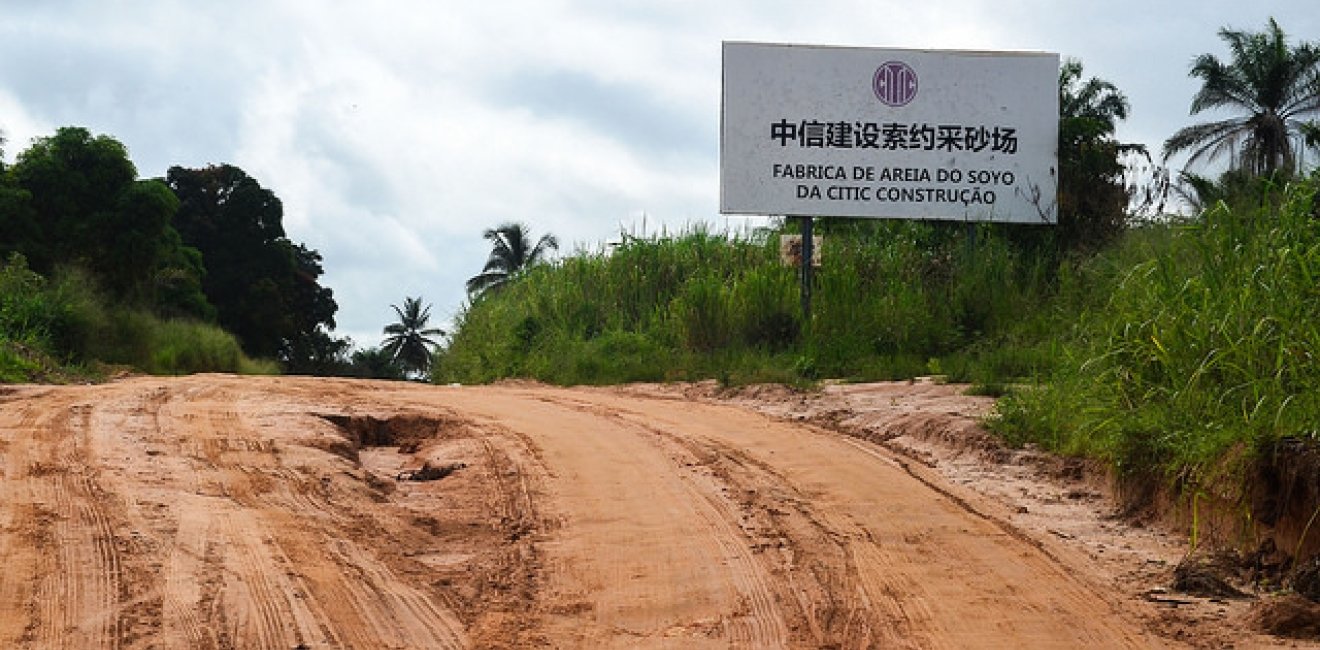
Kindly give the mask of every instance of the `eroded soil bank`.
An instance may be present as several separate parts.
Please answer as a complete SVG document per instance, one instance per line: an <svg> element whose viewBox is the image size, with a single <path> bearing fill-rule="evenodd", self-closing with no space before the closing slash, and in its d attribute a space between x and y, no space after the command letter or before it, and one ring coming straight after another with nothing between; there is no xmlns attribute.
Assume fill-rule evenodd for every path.
<svg viewBox="0 0 1320 650"><path fill-rule="evenodd" d="M1050 477L1029 453L985 450L975 418L987 405L952 388L921 383L834 387L815 397L764 388L729 399L703 386L637 386L618 389L559 389L530 384L453 388L348 380L198 376L185 378L134 378L99 386L6 388L0 406L0 648L131 648L762 647L1302 647L1306 645L1249 631L1250 602L1179 595L1164 587L1183 548L1180 540L1106 516L1112 509L1104 488L1070 476Z"/></svg>

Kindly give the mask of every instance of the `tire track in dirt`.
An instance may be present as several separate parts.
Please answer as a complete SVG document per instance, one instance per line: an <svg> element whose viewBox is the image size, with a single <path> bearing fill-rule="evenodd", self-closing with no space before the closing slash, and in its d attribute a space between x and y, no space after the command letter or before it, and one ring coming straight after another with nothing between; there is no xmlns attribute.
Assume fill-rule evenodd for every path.
<svg viewBox="0 0 1320 650"><path fill-rule="evenodd" d="M89 447L88 432L93 405L80 399L48 404L24 404L17 433L24 439L8 449L12 461L4 483L21 489L6 491L5 500L24 514L12 523L21 537L40 542L32 574L14 578L14 584L31 583L9 593L26 595L35 606L15 647L117 647L124 630L120 601L127 593L118 545L122 506L101 488L97 478L96 459Z"/></svg>
<svg viewBox="0 0 1320 650"><path fill-rule="evenodd" d="M0 483L0 565L5 569L5 579L0 581L0 612L23 612L24 616L0 616L0 647L20 647L36 628L33 624L39 603L35 600L36 582L41 570L50 566L47 557L35 550L50 548L52 542L51 527L55 514L35 502L29 485L37 480L29 476L37 454L35 437L40 436L52 414L65 412L67 405L48 396L49 391L29 389L7 389L0 397L0 451L3 455L3 479ZM44 398L50 410L35 408L31 405Z"/></svg>
<svg viewBox="0 0 1320 650"><path fill-rule="evenodd" d="M965 506L907 475L892 461L869 460L836 435L800 425L787 425L726 407L691 405L679 413L668 404L619 397L601 390L588 399L598 407L614 411L682 437L735 449L805 497L801 514L819 525L846 553L846 561L831 573L852 577L861 592L850 596L873 611L843 611L846 630L863 613L875 631L897 630L900 634L881 639L886 645L963 646L991 643L1026 644L1035 647L1148 647L1150 638L1108 621L1123 618L1112 601L1094 594L1096 587L1067 574L1053 558L982 517L969 514ZM1016 603L1018 612L1012 620L1004 620L1003 603ZM833 602L845 602L850 594L836 596Z"/></svg>
<svg viewBox="0 0 1320 650"><path fill-rule="evenodd" d="M795 636L794 645L820 647L871 647L876 637L866 616L867 603L847 596L862 591L855 575L857 569L836 534L816 520L807 506L808 497L796 489L769 465L759 462L735 448L710 440L699 440L657 427L633 415L618 413L614 416L626 420L636 420L633 425L644 427L656 437L696 455L703 455L715 478L723 485L722 493L737 495L736 500L722 499L727 503L736 503L745 540L767 568L778 577L776 588L780 601L796 603L801 623L794 626L802 632ZM903 647L906 638L908 615L900 611L898 616L891 617L885 647Z"/></svg>
<svg viewBox="0 0 1320 650"><path fill-rule="evenodd" d="M224 390L188 402L205 407L188 418L190 438L185 451L203 464L201 491L223 496L224 518L213 526L222 532L223 587L218 605L226 614L229 632L223 638L235 647L291 647L302 644L342 647L459 647L463 641L462 625L448 612L403 583L372 555L348 540L372 529L369 516L366 525L351 526L365 518L339 511L322 495L313 492L326 489L324 483L284 466L276 444L251 423L262 410L252 406L248 393Z"/></svg>
<svg viewBox="0 0 1320 650"><path fill-rule="evenodd" d="M622 416L618 413L584 401L554 395L538 397L542 401L605 419L649 443L659 452L669 457L673 474L681 479L690 501L709 529L717 533L716 541L726 564L734 566L729 575L745 605L744 610L724 623L729 640L735 647L755 647L805 642L808 637L790 632L790 628L800 630L806 627L806 618L790 606L797 598L774 577L777 567L771 562L763 561L767 533L752 526L747 520L755 515L746 505L738 503L728 495L745 489L729 481L727 474L714 468L720 461L718 452Z"/></svg>
<svg viewBox="0 0 1320 650"><path fill-rule="evenodd" d="M846 526L818 520L819 515L808 506L811 497L799 490L774 467L717 440L691 436L680 429L659 427L654 419L632 411L611 409L594 402L557 395L543 398L633 426L673 449L681 449L690 457L699 458L720 486L718 491L706 491L700 497L720 502L730 521L737 521L745 544L759 557L764 568L778 577L774 586L777 602L796 604L793 645L804 647L871 647L877 643L885 647L948 647L925 632L933 620L919 584L906 575L874 570L887 564L888 554L867 531L848 531ZM879 585L884 598L876 599L868 592L867 584ZM884 625L876 625L874 611L879 611Z"/></svg>
<svg viewBox="0 0 1320 650"><path fill-rule="evenodd" d="M798 625L791 609L786 611L779 604L789 602L772 577L772 568L758 559L757 540L748 531L744 520L748 515L724 495L728 487L713 473L703 475L690 469L699 465L701 450L663 444L666 440L657 436L655 430L619 419L620 426L635 430L638 435L649 437L659 450L675 454L673 465L676 475L684 479L683 484L698 515L717 536L716 542L725 561L731 568L730 577L741 598L745 599L747 610L732 618L726 625L730 642L737 647L759 647L767 644L784 645L791 639L789 627ZM679 467L690 471L678 471Z"/></svg>
<svg viewBox="0 0 1320 650"><path fill-rule="evenodd" d="M217 571L206 572L205 567L217 567L217 543L211 530L213 519L202 514L209 508L201 504L188 502L197 498L190 495L186 498L174 522L174 529L170 544L163 550L166 556L162 563L161 589L162 599L162 624L159 634L172 642L166 646L212 650L219 647L218 631L212 619L220 579Z"/></svg>
<svg viewBox="0 0 1320 650"><path fill-rule="evenodd" d="M698 494L702 489L680 473L678 463L655 444L654 437L635 427L564 404L497 390L474 404L461 392L438 396L441 403L471 417L498 418L499 424L528 436L551 473L545 479L550 494L545 505L558 521L556 531L544 542L546 574L542 600L546 635L576 646L633 647L641 643L695 647L783 647L788 641L787 631L763 570L754 560L729 517Z"/></svg>
<svg viewBox="0 0 1320 650"><path fill-rule="evenodd" d="M303 450L296 467L285 466L282 447L271 436L286 433L252 426L251 419L265 412L258 405L273 385L246 387L246 380L211 377L174 380L140 379L96 387L62 389L19 409L11 395L0 414L0 498L0 557L30 571L12 570L0 584L0 647L165 648L420 647L465 647L464 627L428 584L398 574L379 550L347 540L370 540L378 522L391 531L399 527L372 511L380 505L348 462L316 449ZM332 471L341 471L341 488L326 482ZM400 545L393 534L380 540L388 550Z"/></svg>

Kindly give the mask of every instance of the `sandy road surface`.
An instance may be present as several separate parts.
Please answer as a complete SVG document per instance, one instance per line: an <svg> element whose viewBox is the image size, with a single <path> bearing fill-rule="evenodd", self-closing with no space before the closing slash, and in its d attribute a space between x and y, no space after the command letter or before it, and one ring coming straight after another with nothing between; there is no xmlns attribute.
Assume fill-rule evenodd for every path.
<svg viewBox="0 0 1320 650"><path fill-rule="evenodd" d="M748 648L1172 647L1172 642L1150 636L1119 595L1071 564L1069 556L1006 525L988 505L870 443L735 408L638 392L522 386L451 388L316 379L203 376L177 379L140 378L87 387L0 387L0 648L296 648L607 647ZM429 483L396 479L427 461L453 473Z"/></svg>

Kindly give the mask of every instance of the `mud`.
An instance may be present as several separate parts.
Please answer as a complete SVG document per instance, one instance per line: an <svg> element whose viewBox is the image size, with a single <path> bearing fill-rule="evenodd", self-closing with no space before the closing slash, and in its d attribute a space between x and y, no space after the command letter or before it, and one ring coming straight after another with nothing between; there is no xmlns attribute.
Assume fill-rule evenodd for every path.
<svg viewBox="0 0 1320 650"><path fill-rule="evenodd" d="M0 401L0 648L592 648L1313 647L1308 640L1250 633L1266 622L1256 598L1226 603L1167 590L1180 545L1156 531L1130 528L1112 516L1112 497L1080 467L1031 451L1003 451L975 423L989 403L930 383L832 387L816 396L765 387L730 396L709 385L566 390L525 383L463 389L342 379L201 377L131 378L100 386L8 388ZM444 473L434 481L398 480L418 473Z"/></svg>

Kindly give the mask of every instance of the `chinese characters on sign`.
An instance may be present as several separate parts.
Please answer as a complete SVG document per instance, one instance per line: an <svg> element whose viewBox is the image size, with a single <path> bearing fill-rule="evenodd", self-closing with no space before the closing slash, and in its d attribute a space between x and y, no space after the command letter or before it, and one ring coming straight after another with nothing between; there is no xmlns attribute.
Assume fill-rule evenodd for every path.
<svg viewBox="0 0 1320 650"><path fill-rule="evenodd" d="M784 147L795 142L799 147L816 148L864 148L894 150L911 149L978 152L986 150L1008 154L1017 154L1018 141L1015 128L1004 126L978 126L914 124L863 122L822 122L818 120L802 120L795 122L781 119L770 125L770 138Z"/></svg>

